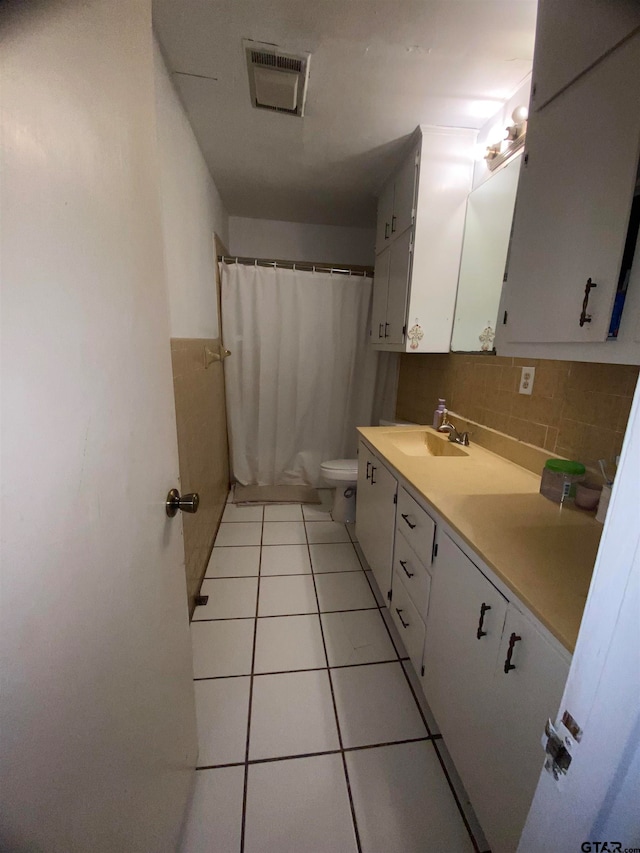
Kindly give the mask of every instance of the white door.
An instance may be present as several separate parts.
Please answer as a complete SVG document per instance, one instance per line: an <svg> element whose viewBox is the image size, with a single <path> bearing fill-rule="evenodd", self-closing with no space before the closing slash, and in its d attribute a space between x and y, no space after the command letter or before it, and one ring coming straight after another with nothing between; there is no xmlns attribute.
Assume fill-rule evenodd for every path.
<svg viewBox="0 0 640 853"><path fill-rule="evenodd" d="M379 253L390 244L394 197L394 183L393 179L389 179L383 188L378 199L377 214L376 241L376 252Z"/></svg>
<svg viewBox="0 0 640 853"><path fill-rule="evenodd" d="M413 224L415 213L415 197L417 182L417 164L416 159L417 153L414 149L405 160L395 177L394 186L394 193L393 214L391 222L391 229L392 239L401 234Z"/></svg>
<svg viewBox="0 0 640 853"><path fill-rule="evenodd" d="M2 227L2 663L0 767L2 799L0 849L70 852L175 851L197 753L191 659L180 517L167 519L164 503L168 489L179 484L158 187L150 4L102 2L72 2L61 4L16 4L4 14L2 129L3 160Z"/></svg>
<svg viewBox="0 0 640 853"><path fill-rule="evenodd" d="M547 771L542 772L518 849L519 853L537 853L544 850L603 850L602 843L609 840L609 850L640 847L640 813L636 805L640 800L640 711L638 701L640 693L640 543L639 509L640 505L640 392L637 388L583 618L563 697L557 708L556 724L563 737L568 737L572 760L567 772L557 783ZM566 710L581 729L579 741L574 740L560 722Z"/></svg>
<svg viewBox="0 0 640 853"><path fill-rule="evenodd" d="M532 801L544 756L540 741L547 719L553 718L569 672L569 656L554 648L529 618L522 614L510 603L508 607L501 644L492 682L487 685L492 704L491 753L483 768L484 783L475 793L473 804L494 853L512 853L516 848Z"/></svg>
<svg viewBox="0 0 640 853"><path fill-rule="evenodd" d="M424 687L425 695L443 734L447 746L472 801L475 793L483 788L486 757L479 754L486 741L486 733L491 730L491 698L490 689L504 624L507 601L445 533L439 539L431 587L424 658Z"/></svg>
<svg viewBox="0 0 640 853"><path fill-rule="evenodd" d="M384 337L386 318L389 277L389 270L391 255L390 247L376 256L373 284L373 293L371 315L371 328L370 341L374 344L384 344Z"/></svg>
<svg viewBox="0 0 640 853"><path fill-rule="evenodd" d="M511 342L575 342L604 341L607 337L629 221L640 150L640 108L629 108L629 92L640 91L640 33L611 54L530 119L527 148L519 182L505 290L508 318L505 338ZM579 325L588 279L598 286L590 292L586 311L592 321Z"/></svg>
<svg viewBox="0 0 640 853"><path fill-rule="evenodd" d="M384 465L360 442L359 449L356 530L358 539L381 592L385 599L391 587L391 578L396 508L394 500L397 490L397 481Z"/></svg>
<svg viewBox="0 0 640 853"><path fill-rule="evenodd" d="M403 344L405 339L405 328L411 264L412 229L410 227L406 232L397 238L391 247L391 252L385 328L384 333L385 343L395 345Z"/></svg>

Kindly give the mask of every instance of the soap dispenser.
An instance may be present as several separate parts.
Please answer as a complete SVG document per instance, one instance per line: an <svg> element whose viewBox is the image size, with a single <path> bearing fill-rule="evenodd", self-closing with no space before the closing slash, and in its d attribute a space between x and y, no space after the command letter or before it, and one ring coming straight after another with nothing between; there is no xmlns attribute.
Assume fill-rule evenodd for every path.
<svg viewBox="0 0 640 853"><path fill-rule="evenodd" d="M433 423L433 428L437 430L442 425L444 416L447 410L446 409L445 399L439 397L439 402L438 406L434 412Z"/></svg>

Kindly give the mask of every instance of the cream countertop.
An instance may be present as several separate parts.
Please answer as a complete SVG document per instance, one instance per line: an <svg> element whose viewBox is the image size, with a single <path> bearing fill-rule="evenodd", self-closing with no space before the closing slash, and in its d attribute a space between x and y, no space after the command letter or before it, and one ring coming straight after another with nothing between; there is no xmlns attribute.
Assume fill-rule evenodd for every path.
<svg viewBox="0 0 640 853"><path fill-rule="evenodd" d="M539 494L540 476L476 444L463 448L467 456L418 456L405 454L394 444L400 433L430 432L446 443L448 436L437 434L430 426L410 427L363 427L358 430L364 439L425 499L568 650L573 653L584 608L602 530L593 514L577 509L571 503L561 507Z"/></svg>

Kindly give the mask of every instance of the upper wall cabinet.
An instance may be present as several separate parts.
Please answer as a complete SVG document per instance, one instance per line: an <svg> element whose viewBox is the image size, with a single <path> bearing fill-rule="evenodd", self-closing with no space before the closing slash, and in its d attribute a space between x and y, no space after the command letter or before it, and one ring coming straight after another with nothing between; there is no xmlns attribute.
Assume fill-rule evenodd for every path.
<svg viewBox="0 0 640 853"><path fill-rule="evenodd" d="M370 338L376 349L413 352L447 352L450 346L467 196L471 186L475 132L463 129L421 127L416 130L415 143L400 167L385 185L379 199L372 318Z"/></svg>
<svg viewBox="0 0 640 853"><path fill-rule="evenodd" d="M534 109L541 109L555 96L618 44L636 28L640 26L640 4L635 0L539 0L537 19L534 71L531 102Z"/></svg>
<svg viewBox="0 0 640 853"><path fill-rule="evenodd" d="M640 32L604 57L548 103L530 116L524 161L519 184L513 230L496 344L498 354L600 361L637 362L640 358L637 294L630 293L638 263L631 269L637 234L637 215L632 213L640 153ZM539 39L536 60L539 65L546 56ZM624 316L618 316L624 302ZM534 79L540 69L534 66Z"/></svg>
<svg viewBox="0 0 640 853"><path fill-rule="evenodd" d="M413 223L415 216L415 197L417 182L419 153L416 148L411 155L406 158L398 172L389 179L384 186L378 200L376 240L376 253L380 253L386 248Z"/></svg>

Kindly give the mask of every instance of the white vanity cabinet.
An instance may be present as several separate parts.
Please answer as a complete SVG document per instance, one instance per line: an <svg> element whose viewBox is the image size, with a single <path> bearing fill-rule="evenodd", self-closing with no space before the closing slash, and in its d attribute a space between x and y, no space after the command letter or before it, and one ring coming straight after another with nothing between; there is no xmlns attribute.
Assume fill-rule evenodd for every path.
<svg viewBox="0 0 640 853"><path fill-rule="evenodd" d="M391 586L391 575L393 554L396 506L397 480L384 464L364 443L360 441L358 453L358 474L357 493L356 534L361 547L383 596L387 596Z"/></svg>
<svg viewBox="0 0 640 853"><path fill-rule="evenodd" d="M475 131L456 128L419 127L409 152L396 172L385 185L379 198L372 320L370 339L375 349L412 352L447 352L450 345L465 217L466 199L471 187Z"/></svg>
<svg viewBox="0 0 640 853"><path fill-rule="evenodd" d="M396 529L393 564L392 593L390 607L391 614L417 673L422 672L423 654L426 630L426 622L430 598L431 576L436 525L432 517L403 487L399 487L397 496Z"/></svg>
<svg viewBox="0 0 640 853"><path fill-rule="evenodd" d="M545 638L532 619L520 613L446 534L440 535L432 585L424 655L423 689L481 824L494 853L513 853L517 846L544 760L540 742L545 720L555 715L568 673L570 659Z"/></svg>

